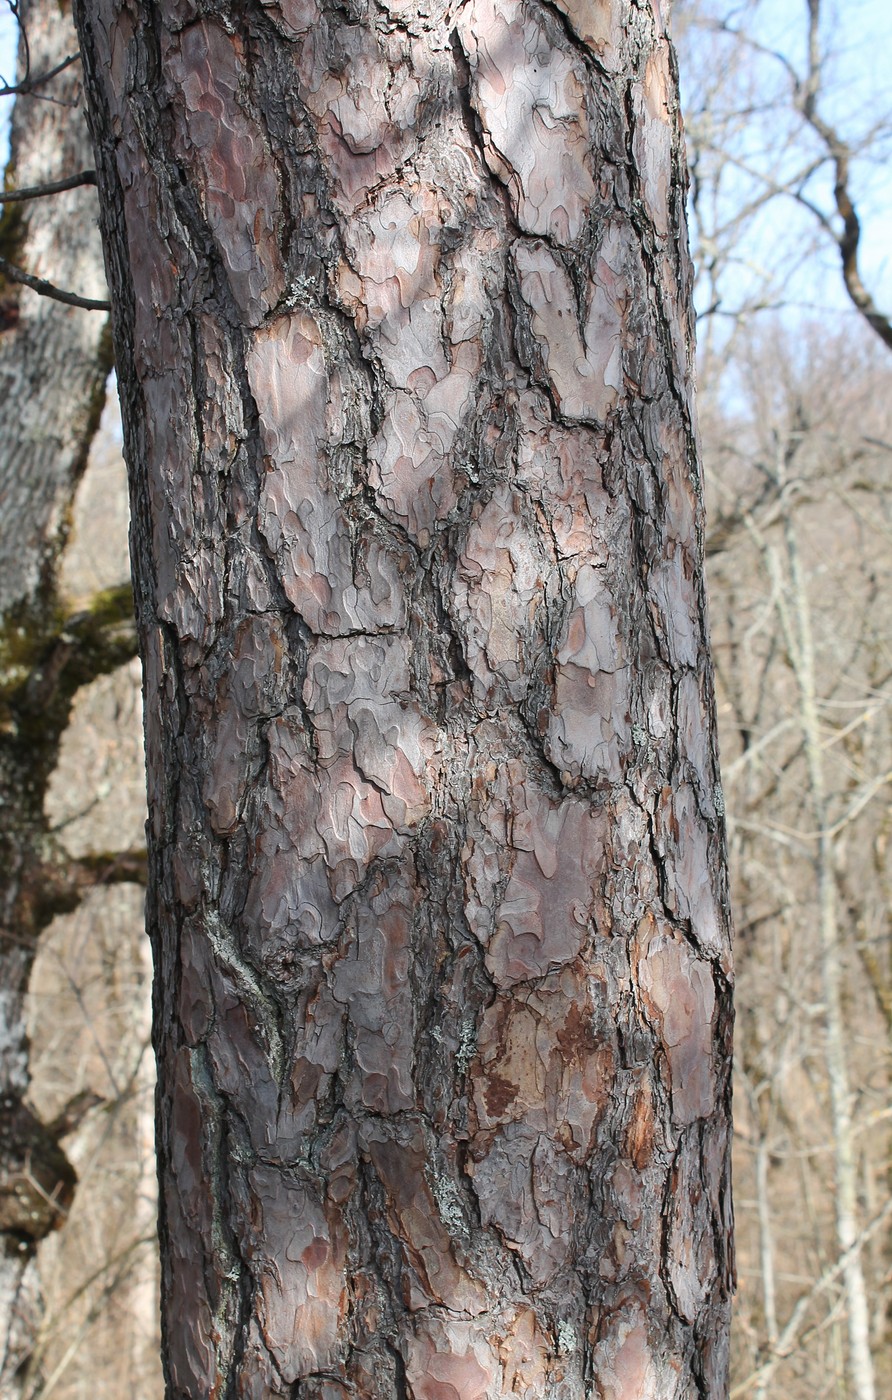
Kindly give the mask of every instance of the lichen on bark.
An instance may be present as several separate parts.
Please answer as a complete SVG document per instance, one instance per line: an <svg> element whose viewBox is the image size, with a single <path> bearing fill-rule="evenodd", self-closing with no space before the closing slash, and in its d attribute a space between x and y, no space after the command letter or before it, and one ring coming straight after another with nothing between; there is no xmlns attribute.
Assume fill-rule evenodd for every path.
<svg viewBox="0 0 892 1400"><path fill-rule="evenodd" d="M21 1394L42 1311L33 1257L39 1240L62 1223L76 1180L54 1128L42 1122L26 1100L29 1076L25 999L39 934L56 912L77 904L87 883L87 871L71 867L49 829L43 800L76 688L133 653L134 642L129 599L99 599L97 611L72 616L57 588L58 559L67 535L69 509L101 411L110 364L110 337L105 319L45 301L26 289L4 285L0 290L0 776L0 1206L0 1392L11 1397ZM104 277L94 214L95 192L73 188L52 200L6 206L0 221L2 252L12 261L89 294L101 293ZM27 186L70 175L89 164L89 144L82 116L77 110L79 81L76 69L68 65L44 88L18 96L12 120L10 169ZM17 10L28 31L33 76L50 70L77 49L70 18L56 4L27 0Z"/></svg>

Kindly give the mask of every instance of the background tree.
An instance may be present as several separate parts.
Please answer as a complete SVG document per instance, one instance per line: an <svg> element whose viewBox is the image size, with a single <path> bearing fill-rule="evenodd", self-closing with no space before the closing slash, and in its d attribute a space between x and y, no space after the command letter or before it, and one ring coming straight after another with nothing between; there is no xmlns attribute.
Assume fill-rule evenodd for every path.
<svg viewBox="0 0 892 1400"><path fill-rule="evenodd" d="M117 826L104 844L96 845L98 811L83 819L101 773L57 768L73 702L82 727L93 724L95 758L106 745L105 777L119 778L112 760L115 705L133 695L133 680L118 670L135 652L130 584L100 545L71 550L71 522L83 512L75 497L102 407L110 358L107 318L101 310L75 309L83 301L104 305L104 278L91 179L89 138L78 106L79 78L74 30L57 5L41 1L15 7L24 26L0 233L0 384L0 825L0 1390L5 1397L42 1394L47 1375L35 1354L49 1355L44 1330L41 1243L68 1218L77 1175L68 1154L74 1143L84 1176L100 1176L133 1129L132 1083L125 1087L123 1062L136 1054L133 1031L119 1026L114 1046L123 1092L115 1102L111 1086L101 1083L104 1110L77 1140L70 1136L98 1098L87 1075L107 1029L75 1010L82 1027L80 1040L71 1032L72 1014L55 1017L51 1037L70 1057L34 1083L29 1068L29 1021L40 1051L48 1040L48 1017L26 997L43 933L45 963L51 947L60 966L73 965L72 988L82 995L87 968L96 970L103 941L105 971L120 973L138 946L139 898L123 889L113 898L96 883L141 880L144 862L117 851L126 802L115 788ZM81 928L90 928L91 950L74 966L65 914L87 898ZM52 1250L51 1302L75 1289L67 1266L70 1250ZM105 1235L107 1215L87 1190L91 1237ZM108 527L109 504L93 499L93 518ZM97 994L91 989L81 1011L97 1011ZM134 1215L132 1191L121 1195ZM46 968L37 983L47 991ZM92 1138L88 1159L80 1149Z"/></svg>
<svg viewBox="0 0 892 1400"><path fill-rule="evenodd" d="M163 1290L169 1388L174 1395L438 1395L724 1394L730 1277L727 1096L730 963L702 587L682 159L672 58L657 5L616 3L558 12L509 0L446 8L220 7L211 18L180 2L119 10L100 1L79 7L113 296L125 435L134 484L138 617L147 673L152 927L158 971Z"/></svg>
<svg viewBox="0 0 892 1400"><path fill-rule="evenodd" d="M888 139L888 111L869 83L870 55L883 49L878 6L838 16L813 3L724 5L709 1L680 5L700 284L701 407L707 480L711 483L710 594L720 676L720 717L738 930L737 1181L741 1289L737 1309L732 1395L883 1394L888 1389L886 1323L889 1284L888 1043L883 999L890 948L885 908L889 757L886 738L889 592L886 494L889 374L882 352L873 353L835 288L845 289L867 325L883 342L876 258L865 263L857 209L878 207L876 176ZM876 279L872 310L853 291L851 254Z"/></svg>
<svg viewBox="0 0 892 1400"><path fill-rule="evenodd" d="M780 5L758 0L678 0L674 19L684 60L686 126L692 177L693 232L700 285L701 353L708 374L720 374L728 335L759 311L797 306L814 314L815 291L826 304L828 287L837 282L854 308L887 347L892 347L892 329L882 295L870 290L870 283L880 284L876 234L884 225L882 198L876 200L887 163L892 122L884 71L872 73L872 56L884 53L889 43L888 12L873 4L847 7L845 19L822 0L786 0ZM873 256L865 263L865 238L873 243ZM865 206L872 214L863 228Z"/></svg>
<svg viewBox="0 0 892 1400"><path fill-rule="evenodd" d="M884 356L849 333L825 345L823 328L795 341L773 329L770 337L753 332L736 412L713 404L703 423L717 502L709 568L738 921L738 1212L741 1270L736 1387L731 1394L810 1394L827 1382L855 1396L883 1394L888 1384L886 1330L890 1199L888 1175L889 1060L883 996L889 944L884 902L888 881L884 841L891 765L889 746L889 505L887 488L888 370ZM871 967L879 974L871 994Z"/></svg>

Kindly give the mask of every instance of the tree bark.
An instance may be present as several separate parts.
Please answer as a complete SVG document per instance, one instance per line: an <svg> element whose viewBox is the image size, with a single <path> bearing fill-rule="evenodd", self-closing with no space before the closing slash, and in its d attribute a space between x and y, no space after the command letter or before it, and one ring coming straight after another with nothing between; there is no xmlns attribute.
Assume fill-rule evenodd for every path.
<svg viewBox="0 0 892 1400"><path fill-rule="evenodd" d="M723 830L703 589L684 168L673 57L657 2L500 0L348 7L308 0L205 8L191 0L83 0L77 8L96 151L133 501L137 605L146 676L150 830L150 929L155 946L163 1307L170 1397L585 1397L622 1400L725 1395L731 1262L728 1163L731 974Z"/></svg>
<svg viewBox="0 0 892 1400"><path fill-rule="evenodd" d="M55 1135L24 1102L28 1086L28 1046L23 1003L40 932L58 908L72 907L79 897L49 837L43 799L74 689L85 679L125 658L132 645L106 641L105 624L118 609L106 598L105 611L66 620L56 586L56 562L65 537L67 513L103 403L110 358L107 318L46 300L0 278L0 1022L0 1393L16 1396L41 1316L34 1252L40 1239L62 1222L76 1177ZM0 223L0 252L8 261L83 294L101 296L104 279L93 189L80 188L24 204L6 204ZM78 103L81 76L77 64L15 100L7 185L35 186L80 172L91 160L89 137ZM28 35L32 78L44 73L78 50L72 22L52 0L25 0L18 12ZM25 77L24 53L19 54L19 78Z"/></svg>

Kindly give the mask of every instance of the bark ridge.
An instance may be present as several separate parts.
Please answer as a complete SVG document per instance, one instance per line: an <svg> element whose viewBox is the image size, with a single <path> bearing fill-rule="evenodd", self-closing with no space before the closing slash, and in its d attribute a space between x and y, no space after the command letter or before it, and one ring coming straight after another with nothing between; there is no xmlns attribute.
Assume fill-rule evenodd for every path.
<svg viewBox="0 0 892 1400"><path fill-rule="evenodd" d="M147 717L168 1386L171 1396L446 1398L723 1396L730 1283L728 1153L730 957L722 823L704 606L683 163L673 56L656 0L327 3L311 0L210 7L188 0L86 0L80 5L132 482Z"/></svg>

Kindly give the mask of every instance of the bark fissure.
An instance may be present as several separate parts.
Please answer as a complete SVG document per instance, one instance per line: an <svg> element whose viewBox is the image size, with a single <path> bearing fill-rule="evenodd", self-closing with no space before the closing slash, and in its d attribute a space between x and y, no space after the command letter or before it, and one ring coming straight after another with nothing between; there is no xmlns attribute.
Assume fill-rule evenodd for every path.
<svg viewBox="0 0 892 1400"><path fill-rule="evenodd" d="M691 345L677 181L680 144L667 39L655 13L612 0L592 13L513 0L343 6L296 0L205 13L189 0L83 1L80 13L112 283L134 493L139 614L146 666L161 1157L167 1364L170 1395L434 1400L435 1395L555 1397L722 1394L726 1345L726 1089L719 1032L730 971L721 830L708 801L717 784L691 448Z"/></svg>

